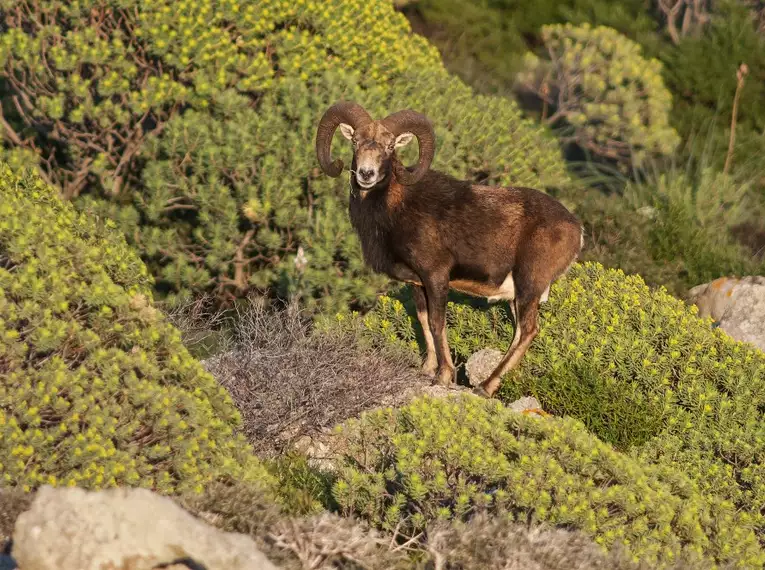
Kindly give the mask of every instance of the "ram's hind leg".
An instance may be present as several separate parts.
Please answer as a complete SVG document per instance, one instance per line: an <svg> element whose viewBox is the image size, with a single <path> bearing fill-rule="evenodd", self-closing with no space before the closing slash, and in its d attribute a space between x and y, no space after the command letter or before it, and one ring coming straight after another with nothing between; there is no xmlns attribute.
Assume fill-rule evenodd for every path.
<svg viewBox="0 0 765 570"><path fill-rule="evenodd" d="M538 295L514 300L514 309L515 331L513 340L508 350L496 368L485 381L474 389L475 393L483 397L492 397L499 388L502 376L519 364L538 332L538 313L540 301L543 294Z"/></svg>
<svg viewBox="0 0 765 570"><path fill-rule="evenodd" d="M433 335L430 328L428 317L428 313L427 300L424 288L416 285L412 285L413 297L416 305L417 317L423 332L426 346L426 356L421 369L422 373L429 377L435 377L438 367L438 362Z"/></svg>

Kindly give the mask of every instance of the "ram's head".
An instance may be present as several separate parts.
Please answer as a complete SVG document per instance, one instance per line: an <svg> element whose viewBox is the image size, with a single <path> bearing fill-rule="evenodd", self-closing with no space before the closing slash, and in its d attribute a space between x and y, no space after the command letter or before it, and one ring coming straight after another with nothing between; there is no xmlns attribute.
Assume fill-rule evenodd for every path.
<svg viewBox="0 0 765 570"><path fill-rule="evenodd" d="M419 181L429 168L434 156L435 134L432 126L426 115L410 110L403 110L393 113L381 120L373 120L363 107L353 102L341 101L330 107L324 114L317 129L316 144L317 157L323 172L332 177L339 177L344 165L341 159L331 160L330 147L335 131L339 127L344 137L351 141L353 146L353 156L351 172L360 187L368 189L384 181L392 171L399 184L412 185ZM396 150L410 143L415 136L419 141L419 158L417 164L411 169L406 168L396 156Z"/></svg>

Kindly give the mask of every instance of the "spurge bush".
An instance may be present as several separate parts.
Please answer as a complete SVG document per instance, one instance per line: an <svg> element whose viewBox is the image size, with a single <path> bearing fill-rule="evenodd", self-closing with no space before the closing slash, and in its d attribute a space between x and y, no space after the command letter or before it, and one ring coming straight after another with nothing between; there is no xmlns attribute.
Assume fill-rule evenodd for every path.
<svg viewBox="0 0 765 570"><path fill-rule="evenodd" d="M152 304L151 281L145 266L110 225L76 212L71 204L62 202L53 189L32 173L14 174L7 165L0 163L0 485L34 488L42 484L71 485L93 488L121 485L144 486L163 492L198 491L210 481L234 478L266 483L269 478L251 453L243 437L236 434L240 419L228 395L186 350L178 332Z"/></svg>

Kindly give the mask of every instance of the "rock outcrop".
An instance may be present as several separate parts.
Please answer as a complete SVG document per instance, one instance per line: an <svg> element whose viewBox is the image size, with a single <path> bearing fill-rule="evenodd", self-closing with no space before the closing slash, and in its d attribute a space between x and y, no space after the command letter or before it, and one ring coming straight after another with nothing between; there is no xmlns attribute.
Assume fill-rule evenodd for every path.
<svg viewBox="0 0 765 570"><path fill-rule="evenodd" d="M693 287L688 294L688 300L697 306L701 317L711 317L725 333L737 340L750 343L765 351L765 277L754 276L739 278L720 278L709 283Z"/></svg>
<svg viewBox="0 0 765 570"><path fill-rule="evenodd" d="M15 523L12 553L20 570L152 570L159 567L200 568L207 570L277 570L275 566L260 552L251 538L242 534L222 532L197 519L170 499L140 488L122 488L99 491L89 491L79 488L56 488L45 486L38 491L30 508L19 516Z"/></svg>

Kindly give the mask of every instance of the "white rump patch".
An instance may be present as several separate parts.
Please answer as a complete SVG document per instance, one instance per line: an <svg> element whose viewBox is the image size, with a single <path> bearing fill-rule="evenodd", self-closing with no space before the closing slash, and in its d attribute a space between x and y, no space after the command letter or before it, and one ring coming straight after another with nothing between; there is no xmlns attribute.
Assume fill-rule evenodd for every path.
<svg viewBox="0 0 765 570"><path fill-rule="evenodd" d="M548 286L542 294L540 298L540 303L544 303L548 301L549 296L550 292L550 287L548 284Z"/></svg>
<svg viewBox="0 0 765 570"><path fill-rule="evenodd" d="M497 290L495 294L486 299L490 302L496 302L502 300L512 301L515 297L515 286L512 272L510 272Z"/></svg>

